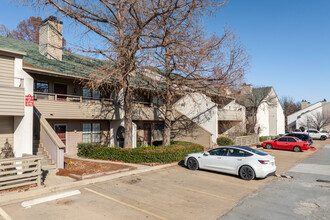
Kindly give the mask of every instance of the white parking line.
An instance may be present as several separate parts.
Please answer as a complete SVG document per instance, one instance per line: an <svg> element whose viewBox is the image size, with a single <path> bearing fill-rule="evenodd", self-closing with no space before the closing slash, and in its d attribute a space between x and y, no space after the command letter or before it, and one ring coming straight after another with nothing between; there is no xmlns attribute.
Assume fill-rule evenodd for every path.
<svg viewBox="0 0 330 220"><path fill-rule="evenodd" d="M128 207L132 208L136 210L152 216L162 220L167 220L166 218L153 213L143 209L137 207L124 202L118 200L109 196L103 194L88 188L83 188L86 190L93 193L105 198L111 200L127 207Z"/></svg>
<svg viewBox="0 0 330 220"><path fill-rule="evenodd" d="M22 204L21 205L26 208L30 208L33 204L34 205L38 204L55 200L71 196L80 194L81 192L78 190L75 190L66 192L62 193L59 193L57 194L44 197L35 199L22 202Z"/></svg>
<svg viewBox="0 0 330 220"><path fill-rule="evenodd" d="M0 210L0 216L1 216L6 220L12 220L12 219L1 207Z"/></svg>

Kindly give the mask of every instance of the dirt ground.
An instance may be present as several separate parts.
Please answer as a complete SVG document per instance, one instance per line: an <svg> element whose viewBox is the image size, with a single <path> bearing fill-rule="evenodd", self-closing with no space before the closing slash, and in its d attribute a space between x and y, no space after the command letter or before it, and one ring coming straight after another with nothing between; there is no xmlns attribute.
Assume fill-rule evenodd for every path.
<svg viewBox="0 0 330 220"><path fill-rule="evenodd" d="M56 174L56 175L63 176L68 176L69 174L82 175L86 175L100 173L114 171L127 168L132 169L137 169L134 167L112 163L108 163L92 162L83 160L73 159L65 157L64 162L65 160L65 168L63 169L59 169L59 170Z"/></svg>

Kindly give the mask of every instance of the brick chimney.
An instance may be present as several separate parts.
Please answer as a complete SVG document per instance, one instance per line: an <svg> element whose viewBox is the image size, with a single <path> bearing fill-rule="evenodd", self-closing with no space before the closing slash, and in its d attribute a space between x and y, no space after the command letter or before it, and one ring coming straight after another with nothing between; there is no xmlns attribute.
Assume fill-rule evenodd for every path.
<svg viewBox="0 0 330 220"><path fill-rule="evenodd" d="M306 101L307 100L302 100L301 103L301 109L304 109L310 106L311 105L310 102Z"/></svg>
<svg viewBox="0 0 330 220"><path fill-rule="evenodd" d="M252 85L250 84L243 84L241 87L241 94L244 95L248 95L252 94Z"/></svg>
<svg viewBox="0 0 330 220"><path fill-rule="evenodd" d="M45 56L49 59L55 59L61 61L62 61L63 44L62 39L63 39L62 34L62 28L63 22L60 22L57 18L53 16L49 16L48 18L44 20L40 23L39 34L39 53Z"/></svg>

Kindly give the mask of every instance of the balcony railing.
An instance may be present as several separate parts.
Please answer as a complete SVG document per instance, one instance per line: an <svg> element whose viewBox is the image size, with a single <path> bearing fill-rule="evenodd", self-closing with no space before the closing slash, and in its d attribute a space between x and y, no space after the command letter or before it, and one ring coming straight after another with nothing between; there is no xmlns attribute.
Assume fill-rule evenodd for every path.
<svg viewBox="0 0 330 220"><path fill-rule="evenodd" d="M65 94L48 93L38 92L34 92L34 97L35 101L40 100L59 101L73 102L84 103L98 103L109 104L113 104L115 103L114 100L105 98L101 98L89 97L73 95Z"/></svg>

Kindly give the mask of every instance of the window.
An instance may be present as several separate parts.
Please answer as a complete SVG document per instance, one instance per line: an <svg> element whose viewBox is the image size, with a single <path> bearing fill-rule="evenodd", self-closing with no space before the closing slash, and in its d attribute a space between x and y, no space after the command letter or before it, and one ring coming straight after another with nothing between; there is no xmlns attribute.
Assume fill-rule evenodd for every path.
<svg viewBox="0 0 330 220"><path fill-rule="evenodd" d="M82 92L84 99L83 97L83 102L91 102L100 103L100 92L99 90L95 90L93 91L89 89L85 88L83 88ZM87 97L92 97L90 98L85 98Z"/></svg>
<svg viewBox="0 0 330 220"><path fill-rule="evenodd" d="M287 142L287 138L279 138L278 141L281 142Z"/></svg>
<svg viewBox="0 0 330 220"><path fill-rule="evenodd" d="M34 81L34 92L38 92L47 93L49 92L49 86L48 82L46 82Z"/></svg>
<svg viewBox="0 0 330 220"><path fill-rule="evenodd" d="M82 142L85 143L101 143L101 132L100 123L83 123L83 127Z"/></svg>
<svg viewBox="0 0 330 220"><path fill-rule="evenodd" d="M216 148L218 149L214 149L209 151L210 155L223 156L224 156L227 150L227 148Z"/></svg>
<svg viewBox="0 0 330 220"><path fill-rule="evenodd" d="M227 156L240 157L244 157L246 152L242 150L236 149L228 149L227 154Z"/></svg>
<svg viewBox="0 0 330 220"><path fill-rule="evenodd" d="M292 138L288 138L288 142L296 142L296 140Z"/></svg>
<svg viewBox="0 0 330 220"><path fill-rule="evenodd" d="M265 156L268 155L268 154L258 150L247 147L239 147L241 148L248 151L252 152L261 156ZM251 154L247 152L245 152L248 154Z"/></svg>

